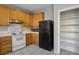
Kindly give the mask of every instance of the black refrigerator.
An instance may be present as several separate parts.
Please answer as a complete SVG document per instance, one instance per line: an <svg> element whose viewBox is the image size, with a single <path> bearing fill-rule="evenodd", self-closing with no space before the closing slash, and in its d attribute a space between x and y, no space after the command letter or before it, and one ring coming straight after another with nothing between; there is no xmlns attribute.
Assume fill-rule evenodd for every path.
<svg viewBox="0 0 79 59"><path fill-rule="evenodd" d="M47 50L50 51L53 49L54 49L54 21L48 20L46 21L40 21L39 24L39 47Z"/></svg>

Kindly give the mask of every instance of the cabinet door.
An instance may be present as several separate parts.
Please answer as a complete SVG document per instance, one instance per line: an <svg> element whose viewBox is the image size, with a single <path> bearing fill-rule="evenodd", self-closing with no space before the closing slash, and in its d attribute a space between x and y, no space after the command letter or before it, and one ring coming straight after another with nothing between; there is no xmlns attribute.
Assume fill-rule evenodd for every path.
<svg viewBox="0 0 79 59"><path fill-rule="evenodd" d="M23 11L16 9L10 9L10 19L23 21L25 18L25 13Z"/></svg>
<svg viewBox="0 0 79 59"><path fill-rule="evenodd" d="M33 22L33 18L32 14L29 14L29 16L28 27L32 27Z"/></svg>
<svg viewBox="0 0 79 59"><path fill-rule="evenodd" d="M11 50L8 46L7 48L3 48L3 50L1 47L0 55L5 54L12 51Z"/></svg>
<svg viewBox="0 0 79 59"><path fill-rule="evenodd" d="M4 6L0 6L0 27L2 24L2 26L6 25L4 26L9 25L9 8Z"/></svg>
<svg viewBox="0 0 79 59"><path fill-rule="evenodd" d="M24 25L27 26L29 25L29 14L27 13L25 13Z"/></svg>
<svg viewBox="0 0 79 59"><path fill-rule="evenodd" d="M25 13L24 12L20 10L17 10L15 11L16 15L16 19L19 20L23 21L25 17Z"/></svg>
<svg viewBox="0 0 79 59"><path fill-rule="evenodd" d="M32 37L33 43L34 44L39 46L39 34L37 33L32 33Z"/></svg>
<svg viewBox="0 0 79 59"><path fill-rule="evenodd" d="M26 46L32 44L32 35L33 34L30 33L26 34Z"/></svg>
<svg viewBox="0 0 79 59"><path fill-rule="evenodd" d="M10 13L9 18L15 20L16 20L16 16L15 9L13 9L9 8L9 15Z"/></svg>
<svg viewBox="0 0 79 59"><path fill-rule="evenodd" d="M24 20L24 25L28 27L31 27L32 25L32 15L28 13L26 13L26 18Z"/></svg>
<svg viewBox="0 0 79 59"><path fill-rule="evenodd" d="M42 12L38 13L37 13L33 15L33 26L34 26L38 27L39 25L39 21L43 21L44 19L44 13Z"/></svg>

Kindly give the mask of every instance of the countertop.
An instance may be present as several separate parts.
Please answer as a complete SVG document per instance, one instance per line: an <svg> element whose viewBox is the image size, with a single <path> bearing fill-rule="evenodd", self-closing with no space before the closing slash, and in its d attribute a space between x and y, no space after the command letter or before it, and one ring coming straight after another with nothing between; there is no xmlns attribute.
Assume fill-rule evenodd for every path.
<svg viewBox="0 0 79 59"><path fill-rule="evenodd" d="M13 35L9 32L0 32L0 36L11 36ZM29 31L25 31L21 33L26 34L31 33L35 33L39 34L39 32L35 32Z"/></svg>
<svg viewBox="0 0 79 59"><path fill-rule="evenodd" d="M39 34L39 32L35 32L29 31L28 32L26 31L22 33L26 34L31 33L35 33Z"/></svg>
<svg viewBox="0 0 79 59"><path fill-rule="evenodd" d="M4 32L0 32L0 36L11 36L13 35L9 32L5 31Z"/></svg>

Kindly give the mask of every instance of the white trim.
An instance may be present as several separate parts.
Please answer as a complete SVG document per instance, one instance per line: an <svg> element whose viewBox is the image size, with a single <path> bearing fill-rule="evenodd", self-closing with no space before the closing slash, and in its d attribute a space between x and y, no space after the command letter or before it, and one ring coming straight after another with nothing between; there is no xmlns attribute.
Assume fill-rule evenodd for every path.
<svg viewBox="0 0 79 59"><path fill-rule="evenodd" d="M58 46L59 51L58 49L58 54L60 54L60 13L66 11L74 9L79 8L79 5L71 7L70 7L59 10L58 11L58 39L59 43L58 41L59 47Z"/></svg>
<svg viewBox="0 0 79 59"><path fill-rule="evenodd" d="M60 50L59 52L55 51L53 52L58 55L60 54Z"/></svg>
<svg viewBox="0 0 79 59"><path fill-rule="evenodd" d="M58 13L58 46L59 44L58 49L58 54L60 54L60 13Z"/></svg>
<svg viewBox="0 0 79 59"><path fill-rule="evenodd" d="M70 7L59 10L58 11L58 12L62 12L74 9L79 8L79 5L71 7Z"/></svg>

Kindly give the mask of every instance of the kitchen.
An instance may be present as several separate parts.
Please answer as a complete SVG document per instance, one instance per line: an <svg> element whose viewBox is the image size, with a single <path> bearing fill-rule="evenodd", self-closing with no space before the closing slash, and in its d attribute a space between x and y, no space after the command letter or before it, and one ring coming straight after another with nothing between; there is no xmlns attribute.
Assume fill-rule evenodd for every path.
<svg viewBox="0 0 79 59"><path fill-rule="evenodd" d="M51 20L53 19L52 14L53 16L52 8L53 10L52 5L40 5L40 4L36 6L37 5L27 5L28 4L23 5L19 4L20 5L15 4L17 5L11 5L7 4L9 5L5 4L7 5L0 5L0 22L1 20L0 25L0 54L6 54L12 52L14 52L18 50L29 46L33 44L34 45L38 47L39 47L39 22L42 21L47 20ZM35 10L33 11L27 11L30 9L34 10L33 9ZM27 10L22 8L26 8L24 7L26 6ZM52 54L54 53L52 52L51 52ZM48 50L47 52L49 53ZM45 9L45 13L44 11ZM42 8L39 8L40 7Z"/></svg>

